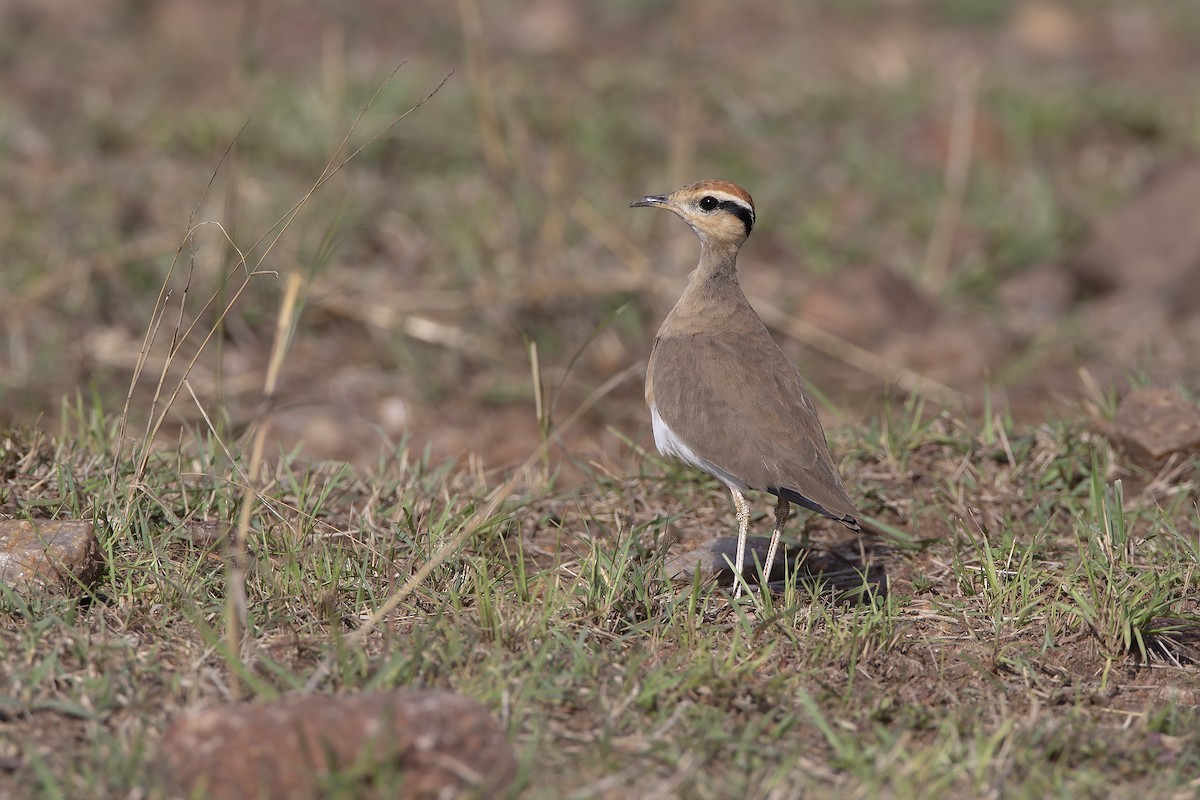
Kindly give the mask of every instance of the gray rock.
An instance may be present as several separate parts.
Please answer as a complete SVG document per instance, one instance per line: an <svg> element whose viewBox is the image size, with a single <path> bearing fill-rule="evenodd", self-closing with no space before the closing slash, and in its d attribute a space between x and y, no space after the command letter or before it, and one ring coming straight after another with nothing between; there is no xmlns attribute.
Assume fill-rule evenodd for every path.
<svg viewBox="0 0 1200 800"><path fill-rule="evenodd" d="M98 543L91 522L54 520L32 522L21 520L2 520L0 524L0 581L20 591L46 590L70 592L81 584L87 587L99 572Z"/></svg>

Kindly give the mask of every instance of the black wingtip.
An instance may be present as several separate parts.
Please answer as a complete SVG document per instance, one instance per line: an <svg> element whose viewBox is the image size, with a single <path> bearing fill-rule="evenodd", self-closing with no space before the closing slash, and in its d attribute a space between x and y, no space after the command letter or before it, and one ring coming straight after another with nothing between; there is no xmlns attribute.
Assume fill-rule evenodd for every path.
<svg viewBox="0 0 1200 800"><path fill-rule="evenodd" d="M863 531L856 518L849 515L839 515L830 511L820 504L806 497L795 490L785 487L768 487L767 491L776 496L797 504L809 510L823 515L843 524L856 533Z"/></svg>

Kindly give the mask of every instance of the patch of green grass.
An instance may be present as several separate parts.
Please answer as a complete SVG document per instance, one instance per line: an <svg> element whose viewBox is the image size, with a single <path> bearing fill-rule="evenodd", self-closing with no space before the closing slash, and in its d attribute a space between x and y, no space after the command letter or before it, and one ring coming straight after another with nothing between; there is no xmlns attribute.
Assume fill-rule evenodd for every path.
<svg viewBox="0 0 1200 800"><path fill-rule="evenodd" d="M664 787L696 797L762 796L785 787L828 797L849 792L964 796L999 790L1015 796L1111 789L1181 792L1200 756L1186 699L1200 689L1194 662L1196 550L1180 532L1196 525L1194 508L1141 506L1072 425L1056 423L1032 431L996 417L990 429L945 415L930 420L897 408L858 444L845 472L867 474L884 495L903 485L913 504L865 509L924 542L920 549L876 547L861 578L791 577L781 592L730 602L728 593L703 581L675 585L662 578L664 514L684 533L712 508L722 528L733 529L724 490L656 460L634 481L597 480L592 487L564 494L533 483L401 604L361 650L343 645L345 635L479 508L486 488L470 476L399 452L375 470L306 466L282 454L253 516L245 666L222 647L226 573L216 546L195 540L200 519L231 521L238 507L239 449L203 435L155 455L135 488L129 460L114 460L112 422L75 405L62 438L18 432L6 436L9 514L26 487L52 480L59 502L25 511L43 517L94 513L102 525L105 575L84 601L4 597L0 624L6 692L3 733L25 759L9 784L35 797L165 792L150 766L155 742L176 710L222 700L235 673L251 696L265 699L304 689L325 657L334 665L318 688L342 692L442 686L476 697L500 716L520 757L526 797L588 796L609 791L648 796ZM1062 475L1086 475L1081 487L1055 483ZM938 516L950 523L944 536L928 537ZM1053 491L1058 511L1031 501ZM913 485L905 476L914 469L929 477Z"/></svg>

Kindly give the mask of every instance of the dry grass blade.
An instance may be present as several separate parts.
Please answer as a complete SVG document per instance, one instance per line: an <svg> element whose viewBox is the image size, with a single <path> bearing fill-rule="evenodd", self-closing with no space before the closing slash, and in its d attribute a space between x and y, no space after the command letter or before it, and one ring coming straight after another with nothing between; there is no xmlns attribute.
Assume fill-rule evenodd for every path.
<svg viewBox="0 0 1200 800"><path fill-rule="evenodd" d="M454 73L449 71L431 91L372 135L361 145L339 162L338 159L368 111L373 108L380 95L403 66L403 62L397 65L389 77L383 81L369 101L365 104L337 147L327 161L320 174L308 191L259 238L251 249L255 250L274 233L274 237L264 250L258 264L264 263L276 245L302 209L311 199L313 195L365 149L398 124L420 108L437 94Z"/></svg>
<svg viewBox="0 0 1200 800"><path fill-rule="evenodd" d="M287 351L302 283L299 275L291 273L288 277L279 310L268 370L264 383L263 396L255 421L256 429L241 502L239 520L228 561L228 578L226 590L226 628L228 651L234 657L241 657L241 637L248 624L247 597L245 583L247 560L247 542L254 509L257 504L257 484L259 480L265 442L271 426L271 418L278 380ZM231 672L231 690L235 696L241 695L237 670Z"/></svg>
<svg viewBox="0 0 1200 800"><path fill-rule="evenodd" d="M201 205L211 190L222 167L247 124L247 122L230 141L214 168L204 189L189 215L187 231L177 247L175 255L160 286L151 316L152 322L147 328L130 381L118 426L117 445L114 449L112 477L114 487L121 457L135 388L139 382L151 349L157 337L162 318L165 316L170 297L169 290L170 282L181 257L184 248L190 239L194 229L195 217ZM170 364L169 358L160 375L160 387L156 390L155 403ZM127 497L125 513L128 514L128 504L132 499ZM147 448L149 444L144 441L143 448ZM146 436L151 435L148 427Z"/></svg>
<svg viewBox="0 0 1200 800"><path fill-rule="evenodd" d="M143 475L151 452L151 445L156 439L187 379L228 315L248 288L252 279L257 276L271 273L247 268L247 274L217 316L215 324L210 326L164 402L163 395L168 376L184 341L188 340L200 322L200 315L187 328L183 330L184 308L187 296L186 286L179 304L179 316L166 357L163 362L147 422L146 429L141 445L141 453L135 471L135 476ZM237 248L221 223L211 223L219 229L230 246L238 253L240 265L246 266L245 255ZM217 288L202 306L206 310L214 306L221 292ZM145 358L139 356L139 367L145 367ZM195 228L188 232L189 240Z"/></svg>

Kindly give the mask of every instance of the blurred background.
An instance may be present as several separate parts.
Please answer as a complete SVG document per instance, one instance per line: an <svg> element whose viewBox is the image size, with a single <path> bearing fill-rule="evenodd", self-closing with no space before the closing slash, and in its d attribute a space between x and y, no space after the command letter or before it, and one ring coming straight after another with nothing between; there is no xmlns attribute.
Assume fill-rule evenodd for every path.
<svg viewBox="0 0 1200 800"><path fill-rule="evenodd" d="M280 379L276 424L282 446L370 465L399 440L441 458L475 452L487 468L513 463L604 382L645 361L657 326L681 290L699 249L689 230L671 216L626 208L631 200L710 176L743 184L755 197L759 222L739 261L747 294L830 406L827 423L853 422L914 397L972 415L988 404L1029 422L1078 408L1080 396L1113 396L1132 384L1159 382L1200 390L1200 83L1200 4L1175 0L819 0L407 1L7 0L0 20L0 424L59 428L64 396L77 408L96 407L143 422L174 395L163 431L174 437L210 424L235 436L255 417L287 273L304 277L304 304ZM565 436L571 458L601 461L650 438L639 375L631 373ZM361 146L361 151L309 197L316 180ZM412 115L387 126L454 73Z"/></svg>

